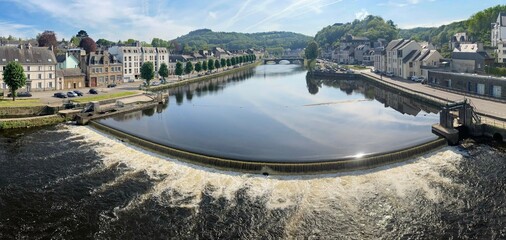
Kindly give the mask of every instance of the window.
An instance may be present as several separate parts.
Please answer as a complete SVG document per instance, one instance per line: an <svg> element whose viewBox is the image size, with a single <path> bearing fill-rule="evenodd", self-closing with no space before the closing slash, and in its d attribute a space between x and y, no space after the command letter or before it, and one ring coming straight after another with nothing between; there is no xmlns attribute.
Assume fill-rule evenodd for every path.
<svg viewBox="0 0 506 240"><path fill-rule="evenodd" d="M42 69L43 71L42 66L40 66L38 67L39 71L42 71Z"/></svg>
<svg viewBox="0 0 506 240"><path fill-rule="evenodd" d="M40 81L37 85L37 88L42 89L42 84Z"/></svg>
<svg viewBox="0 0 506 240"><path fill-rule="evenodd" d="M49 79L52 79L52 73L49 73Z"/></svg>
<svg viewBox="0 0 506 240"><path fill-rule="evenodd" d="M52 70L52 66L49 66L49 70Z"/></svg>
<svg viewBox="0 0 506 240"><path fill-rule="evenodd" d="M132 69L129 69L129 74L133 73L132 72Z"/></svg>
<svg viewBox="0 0 506 240"><path fill-rule="evenodd" d="M27 71L30 71L31 70L30 66L27 66Z"/></svg>
<svg viewBox="0 0 506 240"><path fill-rule="evenodd" d="M31 79L30 78L30 74L27 74L27 80Z"/></svg>
<svg viewBox="0 0 506 240"><path fill-rule="evenodd" d="M124 69L124 73L127 74L127 69Z"/></svg>
<svg viewBox="0 0 506 240"><path fill-rule="evenodd" d="M38 79L42 79L42 74L38 74Z"/></svg>
<svg viewBox="0 0 506 240"><path fill-rule="evenodd" d="M48 84L48 88L52 88L52 82L49 82Z"/></svg>
<svg viewBox="0 0 506 240"><path fill-rule="evenodd" d="M132 60L131 56L127 57L129 58L129 61L133 61Z"/></svg>

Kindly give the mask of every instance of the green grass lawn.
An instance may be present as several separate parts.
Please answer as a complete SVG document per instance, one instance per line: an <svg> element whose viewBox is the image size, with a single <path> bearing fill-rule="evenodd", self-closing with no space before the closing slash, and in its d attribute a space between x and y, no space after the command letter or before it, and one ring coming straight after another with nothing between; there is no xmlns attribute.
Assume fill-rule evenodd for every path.
<svg viewBox="0 0 506 240"><path fill-rule="evenodd" d="M78 98L76 98L70 99L74 102L79 103L85 103L93 101L99 101L111 99L124 97L131 96L139 93L137 92L128 91L126 92L120 92L107 94L91 96L84 97Z"/></svg>
<svg viewBox="0 0 506 240"><path fill-rule="evenodd" d="M22 99L18 98L14 101L12 101L12 98L3 98L5 99L0 99L0 107L26 107L41 106L45 104L41 103L39 99Z"/></svg>
<svg viewBox="0 0 506 240"><path fill-rule="evenodd" d="M357 70L363 70L367 68L362 66L356 65L347 65L346 68Z"/></svg>

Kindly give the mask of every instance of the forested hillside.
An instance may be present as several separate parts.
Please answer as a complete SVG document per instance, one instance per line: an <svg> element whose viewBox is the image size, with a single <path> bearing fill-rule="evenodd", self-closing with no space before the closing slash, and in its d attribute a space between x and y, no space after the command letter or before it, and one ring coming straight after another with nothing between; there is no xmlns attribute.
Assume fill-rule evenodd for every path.
<svg viewBox="0 0 506 240"><path fill-rule="evenodd" d="M350 23L340 24L336 24L326 27L321 30L316 34L315 39L321 47L325 47L333 45L338 43L342 37L347 34L351 34L354 36L367 37L372 40L375 40L379 38L384 38L388 41L397 38L398 34L398 30L392 20L385 21L382 17L369 15L365 19L361 20L356 20Z"/></svg>
<svg viewBox="0 0 506 240"><path fill-rule="evenodd" d="M175 44L176 51L181 51L185 52L198 50L201 49L211 49L214 47L221 47L228 50L236 50L252 48L264 48L271 49L292 48L290 49L304 48L312 38L304 35L290 32L274 32L252 33L220 32L214 32L208 29L202 29L200 30L193 31L185 35L172 40Z"/></svg>

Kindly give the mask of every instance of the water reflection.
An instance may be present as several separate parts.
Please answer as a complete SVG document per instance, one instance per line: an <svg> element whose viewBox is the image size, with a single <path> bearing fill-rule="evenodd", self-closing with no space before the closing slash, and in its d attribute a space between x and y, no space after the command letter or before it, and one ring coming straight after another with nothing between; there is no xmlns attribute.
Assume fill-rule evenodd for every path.
<svg viewBox="0 0 506 240"><path fill-rule="evenodd" d="M328 87L336 88L347 94L347 95L360 94L366 97L366 99L373 100L383 103L385 107L394 109L403 114L408 114L416 117L420 112L438 114L439 110L438 106L432 106L388 90L368 81L363 80L331 79L324 79L312 78L308 76L306 79L308 91L311 94L317 94L322 85Z"/></svg>
<svg viewBox="0 0 506 240"><path fill-rule="evenodd" d="M137 113L131 113L100 121L106 125L154 142L176 148L209 155L251 161L279 161L292 162L329 160L363 154L370 154L398 149L422 143L437 138L431 132L430 126L438 121L437 110L418 102L360 80L331 80L306 78L306 72L296 65L264 65L252 70L203 82L194 83L170 90L169 104L163 106L164 110L147 110Z"/></svg>

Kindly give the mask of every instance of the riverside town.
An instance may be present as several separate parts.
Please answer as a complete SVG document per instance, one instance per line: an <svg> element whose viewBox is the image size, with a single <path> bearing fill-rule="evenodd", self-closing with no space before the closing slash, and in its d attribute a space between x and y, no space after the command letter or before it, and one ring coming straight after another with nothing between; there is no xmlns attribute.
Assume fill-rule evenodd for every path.
<svg viewBox="0 0 506 240"><path fill-rule="evenodd" d="M76 0L23 1L9 0L0 2L0 104L0 239L506 239L506 40L506 0L453 2L428 0L408 1L347 1L319 0L187 2L115 0L100 2Z"/></svg>

